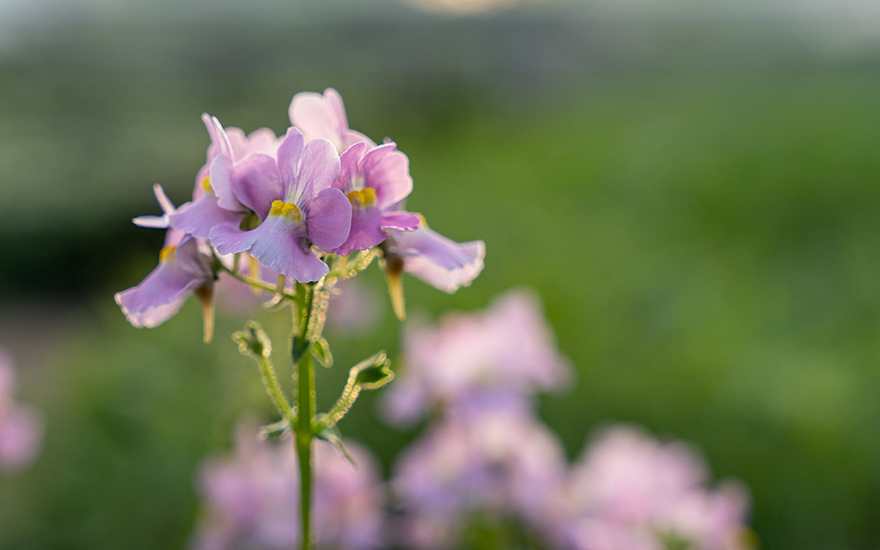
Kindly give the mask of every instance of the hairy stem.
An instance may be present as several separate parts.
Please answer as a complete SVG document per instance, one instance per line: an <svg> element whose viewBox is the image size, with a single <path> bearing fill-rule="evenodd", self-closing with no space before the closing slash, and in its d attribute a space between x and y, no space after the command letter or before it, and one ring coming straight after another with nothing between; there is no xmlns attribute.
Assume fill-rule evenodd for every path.
<svg viewBox="0 0 880 550"><path fill-rule="evenodd" d="M308 550L312 547L311 524L311 496L312 488L311 451L312 441L314 437L313 426L316 404L314 384L314 367L310 351L311 341L305 341L310 332L315 291L315 284L302 284L302 309L299 313L299 322L295 324L292 351L295 362L295 373L297 384L296 400L298 413L297 422L293 427L296 435L295 444L300 470L300 504L301 514L302 550Z"/></svg>

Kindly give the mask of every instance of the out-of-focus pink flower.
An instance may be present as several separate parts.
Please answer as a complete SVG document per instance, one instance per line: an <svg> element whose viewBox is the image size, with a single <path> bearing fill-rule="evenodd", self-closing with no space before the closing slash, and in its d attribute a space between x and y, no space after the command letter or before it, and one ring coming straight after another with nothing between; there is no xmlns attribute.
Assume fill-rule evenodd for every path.
<svg viewBox="0 0 880 550"><path fill-rule="evenodd" d="M568 527L570 543L578 550L612 550L627 548L651 550L664 548L663 538L684 540L702 550L741 550L749 548L744 524L747 511L747 497L741 485L729 482L714 490L707 488L708 471L703 461L692 449L679 442L663 444L634 428L622 426L607 430L589 445L573 469L570 484L573 519Z"/></svg>
<svg viewBox="0 0 880 550"><path fill-rule="evenodd" d="M301 130L307 140L322 138L329 139L336 147L340 154L356 143L365 142L370 148L376 144L363 134L350 129L342 99L339 93L334 88L327 88L322 95L314 92L305 92L297 93L293 98L289 107L289 115L291 124Z"/></svg>
<svg viewBox="0 0 880 550"><path fill-rule="evenodd" d="M441 407L452 413L465 409L482 408L528 408L530 397L536 391L560 388L570 377L570 365L556 350L553 334L544 317L539 299L531 292L516 289L497 298L485 312L473 314L456 313L446 315L436 328L412 323L406 327L404 346L405 367L398 379L386 392L385 412L392 422L404 424L415 420L432 407Z"/></svg>
<svg viewBox="0 0 880 550"><path fill-rule="evenodd" d="M277 550L293 548L300 539L299 516L299 473L297 459L290 440L276 443L257 440L254 427L242 427L237 434L236 448L232 457L208 459L201 468L200 488L204 501L204 517L193 539L193 548L200 550L235 550L242 548L257 550ZM383 493L379 481L376 463L364 448L349 442L345 444L358 466L353 466L328 445L318 442L314 447L313 492L314 529L318 548L350 549L355 550L381 547Z"/></svg>
<svg viewBox="0 0 880 550"><path fill-rule="evenodd" d="M377 318L379 311L378 299L374 291L356 278L351 278L340 281L335 285L338 293L331 296L328 307L327 322L333 329L350 334L359 334L367 332L372 324Z"/></svg>
<svg viewBox="0 0 880 550"><path fill-rule="evenodd" d="M15 374L10 359L4 352L0 351L0 471L10 472L19 470L30 464L34 459L39 449L43 431L43 421L35 409L25 405L18 404L14 401L15 383Z"/></svg>
<svg viewBox="0 0 880 550"><path fill-rule="evenodd" d="M564 483L566 472L564 452L557 438L541 424L527 415L502 410L484 411L467 419L446 420L432 426L398 461L392 487L400 502L404 515L397 542L405 547L431 549L450 548L466 527L477 518L491 522L506 521L525 522L530 530L551 539L561 519L565 516Z"/></svg>

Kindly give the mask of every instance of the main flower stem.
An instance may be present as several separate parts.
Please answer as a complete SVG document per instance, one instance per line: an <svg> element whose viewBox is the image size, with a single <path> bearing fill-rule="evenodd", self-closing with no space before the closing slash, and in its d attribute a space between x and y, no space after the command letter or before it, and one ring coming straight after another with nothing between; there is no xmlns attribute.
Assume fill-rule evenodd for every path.
<svg viewBox="0 0 880 550"><path fill-rule="evenodd" d="M314 436L312 425L316 407L316 399L314 385L314 367L311 355L311 342L306 340L312 315L312 308L314 304L315 284L302 284L303 294L297 322L294 330L293 351L297 384L297 393L296 397L298 414L295 428L295 443L300 470L300 495L302 550L308 550L312 547L311 526L311 494L312 488L311 447Z"/></svg>

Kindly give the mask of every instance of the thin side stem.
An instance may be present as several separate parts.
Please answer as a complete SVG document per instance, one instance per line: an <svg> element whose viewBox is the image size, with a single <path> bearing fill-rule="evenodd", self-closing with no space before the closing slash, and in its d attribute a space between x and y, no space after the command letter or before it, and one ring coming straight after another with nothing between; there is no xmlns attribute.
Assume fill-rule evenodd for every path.
<svg viewBox="0 0 880 550"><path fill-rule="evenodd" d="M291 407L284 395L279 383L274 369L271 363L267 357L259 357L259 363L263 382L269 396L281 415L288 423L293 428L292 422Z"/></svg>
<svg viewBox="0 0 880 550"><path fill-rule="evenodd" d="M271 294L279 295L294 302L298 302L299 300L297 296L284 292L277 286L273 286L244 276L238 273L236 268L230 269L223 264L215 254L215 264L221 270L228 274L237 280L257 289L264 291Z"/></svg>

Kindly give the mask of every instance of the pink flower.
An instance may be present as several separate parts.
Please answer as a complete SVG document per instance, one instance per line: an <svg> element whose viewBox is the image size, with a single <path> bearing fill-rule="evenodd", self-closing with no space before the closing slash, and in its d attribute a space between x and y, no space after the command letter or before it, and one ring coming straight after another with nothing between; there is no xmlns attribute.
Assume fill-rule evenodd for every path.
<svg viewBox="0 0 880 550"><path fill-rule="evenodd" d="M560 388L570 379L570 365L556 350L553 333L543 316L541 304L533 293L521 290L509 292L497 298L486 311L474 314L449 314L443 317L437 328L411 323L406 327L404 346L406 366L399 378L386 392L386 411L390 420L397 423L412 422L432 407L441 407L451 412L477 408L503 407L528 410L531 395L537 391Z"/></svg>
<svg viewBox="0 0 880 550"><path fill-rule="evenodd" d="M503 411L483 411L466 419L448 420L435 425L401 456L395 468L393 488L400 501L405 517L400 533L402 540L395 541L408 548L453 548L464 528L475 518L482 518L491 522L502 520L525 522L530 530L542 534L549 540L565 512L564 484L566 470L564 454L558 439L540 423L526 415Z"/></svg>
<svg viewBox="0 0 880 550"><path fill-rule="evenodd" d="M712 491L706 487L708 472L704 463L694 451L682 443L661 444L635 428L620 426L608 430L593 441L573 468L570 485L574 518L570 525L570 536L575 548L587 550L613 550L620 547L620 540L629 540L634 548L663 549L662 537L682 539L704 550L743 550L748 548L744 523L747 507L747 496L740 485L729 482Z"/></svg>
<svg viewBox="0 0 880 550"><path fill-rule="evenodd" d="M209 194L185 207L171 217L172 226L198 236L207 235L220 254L248 252L262 264L289 278L302 282L316 281L328 273L329 269L311 248L312 243L327 251L342 245L348 237L351 221L351 204L340 190L331 187L340 172L339 158L330 141L318 139L304 144L303 135L291 127L278 149L276 157L261 153L251 153L240 161L233 161L231 145L212 162L211 181L216 199ZM222 127L217 123L215 130L222 142Z"/></svg>
<svg viewBox="0 0 880 550"><path fill-rule="evenodd" d="M412 190L412 180L409 174L407 156L397 150L395 143L387 143L368 150L368 143L358 141L341 155L341 174L333 186L344 192L352 205L351 231L345 243L331 252L344 256L355 250L367 250L381 244L389 236L384 230L413 231L419 226L419 216L396 210L396 205L406 198Z"/></svg>
<svg viewBox="0 0 880 550"><path fill-rule="evenodd" d="M43 431L43 422L39 414L31 407L14 403L15 375L9 356L0 351L0 471L12 472L24 468L33 461L39 449Z"/></svg>
<svg viewBox="0 0 880 550"><path fill-rule="evenodd" d="M296 457L289 440L278 443L258 441L253 428L242 427L238 431L235 451L230 457L208 459L201 468L200 490L204 499L205 515L194 536L192 547L198 550L235 550L241 548L260 550L288 549L295 546L300 539L299 518L299 473ZM374 459L360 446L347 441L346 446L358 465L354 467L327 444L317 443L314 449L314 525L318 547L345 550L357 550L381 547L381 539L383 494L379 484L378 468Z"/></svg>

